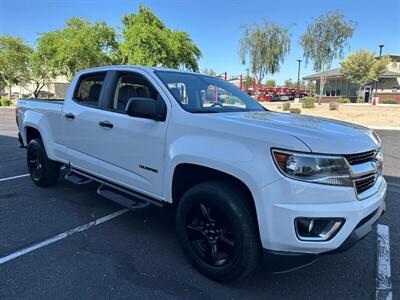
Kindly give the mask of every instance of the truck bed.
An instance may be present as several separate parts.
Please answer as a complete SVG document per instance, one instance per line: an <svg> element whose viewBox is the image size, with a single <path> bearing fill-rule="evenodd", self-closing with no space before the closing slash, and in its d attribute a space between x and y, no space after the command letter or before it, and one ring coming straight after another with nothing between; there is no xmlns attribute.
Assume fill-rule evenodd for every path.
<svg viewBox="0 0 400 300"><path fill-rule="evenodd" d="M58 100L28 99L19 99L17 102L16 112L18 120L21 121L26 114L35 114L36 118L45 120L51 124L57 124L61 115L64 101L62 99ZM18 123L21 124L21 122Z"/></svg>
<svg viewBox="0 0 400 300"><path fill-rule="evenodd" d="M49 99L35 98L37 99L32 98L26 99L22 98L17 101L26 101L39 102L52 103L59 104L63 104L64 100L65 99Z"/></svg>

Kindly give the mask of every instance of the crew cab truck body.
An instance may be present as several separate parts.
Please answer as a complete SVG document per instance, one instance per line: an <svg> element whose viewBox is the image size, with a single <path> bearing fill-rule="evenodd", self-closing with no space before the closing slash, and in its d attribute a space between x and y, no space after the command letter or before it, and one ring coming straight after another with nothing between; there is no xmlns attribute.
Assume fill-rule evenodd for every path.
<svg viewBox="0 0 400 300"><path fill-rule="evenodd" d="M268 111L243 92L221 79L194 73L156 68L131 66L112 66L85 70L78 73L71 83L64 101L53 102L20 99L16 111L21 145L28 147L27 160L32 179L40 186L54 184L58 178L60 166L65 165L69 171L65 178L79 184L94 180L100 183L99 193L124 205L135 207L140 203L173 204L177 209L177 232L185 252L194 266L205 275L220 281L230 281L242 277L254 269L261 256L262 250L277 254L323 254L342 251L366 235L385 209L386 183L382 174L383 161L381 143L375 132L362 126L320 118L274 112ZM225 96L213 102L206 98L210 91Z"/></svg>

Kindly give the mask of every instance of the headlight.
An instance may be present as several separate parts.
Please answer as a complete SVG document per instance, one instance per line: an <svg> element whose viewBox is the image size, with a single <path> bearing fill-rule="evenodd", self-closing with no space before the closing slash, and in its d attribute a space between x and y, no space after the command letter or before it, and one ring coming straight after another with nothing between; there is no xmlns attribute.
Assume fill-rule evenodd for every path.
<svg viewBox="0 0 400 300"><path fill-rule="evenodd" d="M376 155L374 159L374 161L376 164L376 171L380 173L381 172L383 171L384 161L382 150L383 149L379 148Z"/></svg>
<svg viewBox="0 0 400 300"><path fill-rule="evenodd" d="M286 176L298 180L333 185L352 186L352 182L350 175L349 167L345 159L341 156L323 155L307 154L283 150L273 149L272 151L272 155L277 166L281 173Z"/></svg>

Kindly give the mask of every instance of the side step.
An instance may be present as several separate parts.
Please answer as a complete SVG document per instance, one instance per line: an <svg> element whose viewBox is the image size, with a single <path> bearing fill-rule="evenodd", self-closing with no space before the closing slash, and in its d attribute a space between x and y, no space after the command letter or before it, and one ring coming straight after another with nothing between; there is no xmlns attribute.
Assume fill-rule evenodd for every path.
<svg viewBox="0 0 400 300"><path fill-rule="evenodd" d="M132 195L128 192L123 192L116 189L108 186L104 184L101 184L97 190L98 194L115 202L130 209L138 209L146 207L150 205L150 202L142 199L137 198L137 197Z"/></svg>
<svg viewBox="0 0 400 300"><path fill-rule="evenodd" d="M76 173L74 171L70 170L65 176L65 179L70 182L75 184L80 185L86 184L92 182L92 179L86 177Z"/></svg>
<svg viewBox="0 0 400 300"><path fill-rule="evenodd" d="M137 209L147 207L148 205L153 204L162 207L163 203L158 200L142 194L117 185L98 177L79 170L74 169L70 169L66 175L65 174L65 179L75 184L82 185L94 181L100 183L100 185L97 190L98 194L115 202L130 209Z"/></svg>

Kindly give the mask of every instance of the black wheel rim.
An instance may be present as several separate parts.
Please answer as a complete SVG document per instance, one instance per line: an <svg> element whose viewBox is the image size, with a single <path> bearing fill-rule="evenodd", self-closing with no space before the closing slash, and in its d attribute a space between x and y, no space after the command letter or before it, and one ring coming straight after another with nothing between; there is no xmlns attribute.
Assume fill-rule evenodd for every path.
<svg viewBox="0 0 400 300"><path fill-rule="evenodd" d="M27 153L28 167L30 173L32 177L35 181L40 180L41 177L43 173L43 162L39 155L38 150L32 147L30 148L29 148Z"/></svg>
<svg viewBox="0 0 400 300"><path fill-rule="evenodd" d="M192 248L199 258L206 264L216 267L220 267L226 265L233 258L235 251L235 239L231 223L224 213L216 206L205 203L200 203L199 205L195 206L189 215L186 226L186 231L188 239Z"/></svg>

